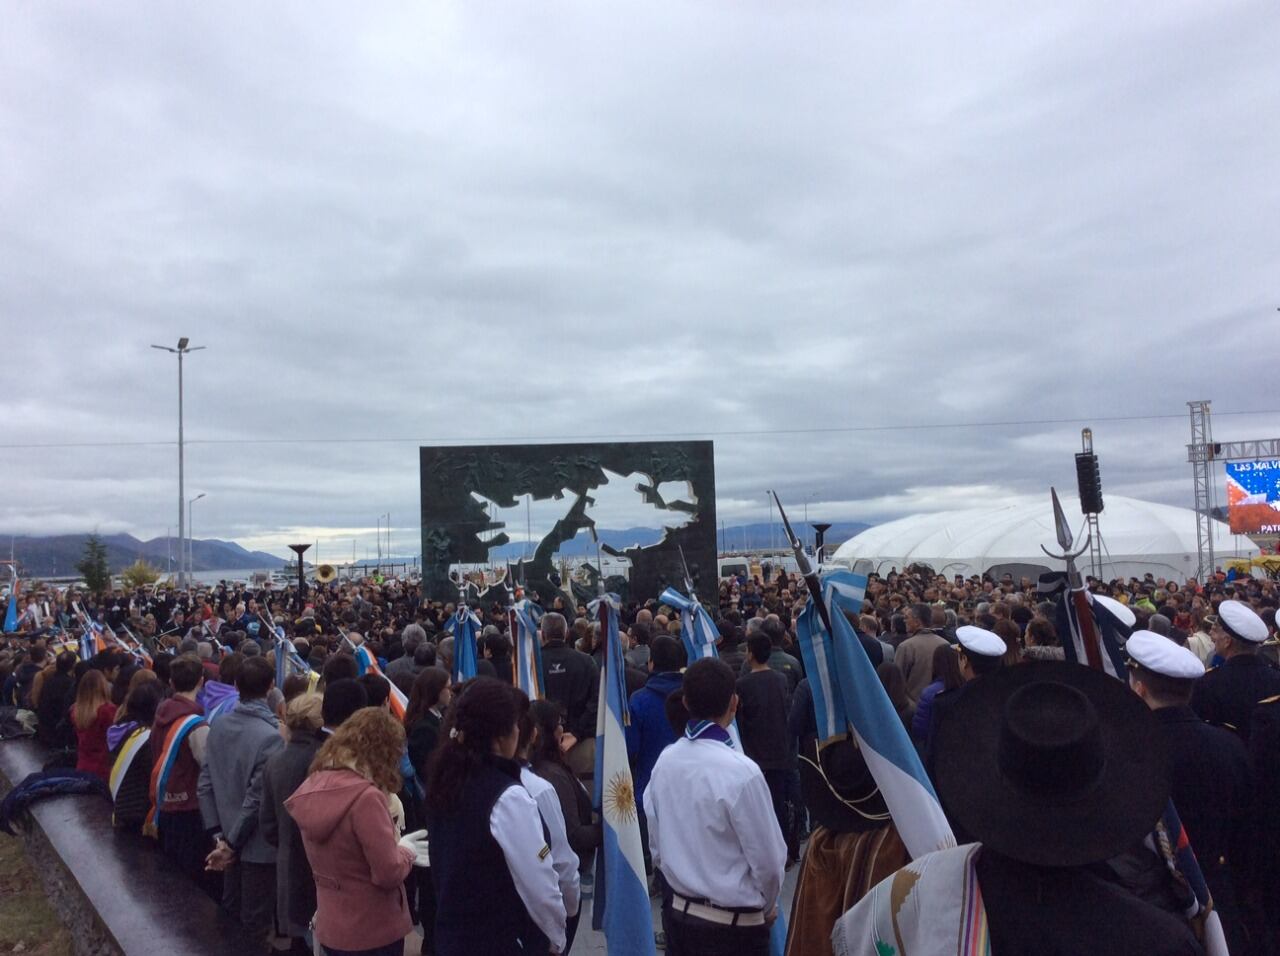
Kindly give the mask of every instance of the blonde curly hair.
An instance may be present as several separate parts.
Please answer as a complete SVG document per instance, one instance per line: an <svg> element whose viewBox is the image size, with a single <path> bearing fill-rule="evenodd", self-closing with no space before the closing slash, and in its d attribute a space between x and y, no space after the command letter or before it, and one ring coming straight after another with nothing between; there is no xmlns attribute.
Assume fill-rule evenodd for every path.
<svg viewBox="0 0 1280 956"><path fill-rule="evenodd" d="M404 784L399 769L405 738L405 728L383 707L366 707L358 710L337 729L322 746L310 768L310 773L326 770L350 770L363 776L386 794L397 793Z"/></svg>

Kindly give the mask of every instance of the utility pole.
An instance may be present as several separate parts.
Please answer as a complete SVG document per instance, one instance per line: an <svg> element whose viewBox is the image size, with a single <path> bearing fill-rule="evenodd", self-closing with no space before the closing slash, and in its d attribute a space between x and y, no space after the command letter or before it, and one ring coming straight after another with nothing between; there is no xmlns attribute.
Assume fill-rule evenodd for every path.
<svg viewBox="0 0 1280 956"><path fill-rule="evenodd" d="M187 574L187 584L190 588L194 568L193 553L193 506L195 502L205 497L207 493L201 493L188 501L187 542L186 570Z"/></svg>

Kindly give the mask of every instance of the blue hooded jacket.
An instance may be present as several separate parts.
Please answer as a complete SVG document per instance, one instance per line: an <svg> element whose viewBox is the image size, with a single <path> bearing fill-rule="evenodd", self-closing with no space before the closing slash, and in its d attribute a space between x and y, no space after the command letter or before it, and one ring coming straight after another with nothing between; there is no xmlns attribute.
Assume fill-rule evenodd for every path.
<svg viewBox="0 0 1280 956"><path fill-rule="evenodd" d="M636 791L636 803L640 806L654 766L662 750L678 738L666 718L665 707L667 697L682 686L682 675L678 672L661 672L650 675L644 687L634 692L629 699L631 723L625 730L627 749Z"/></svg>

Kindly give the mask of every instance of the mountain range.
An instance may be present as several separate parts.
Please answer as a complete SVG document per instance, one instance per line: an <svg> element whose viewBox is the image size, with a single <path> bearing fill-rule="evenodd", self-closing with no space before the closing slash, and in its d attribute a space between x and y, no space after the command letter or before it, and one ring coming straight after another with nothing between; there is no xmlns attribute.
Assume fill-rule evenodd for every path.
<svg viewBox="0 0 1280 956"><path fill-rule="evenodd" d="M76 574L75 565L83 559L87 534L49 536L13 536L13 552L24 575L39 577L68 577ZM285 559L265 552L247 550L234 542L212 539L194 539L192 543L192 562L194 571L223 570L275 569L285 565ZM176 569L178 550L178 539L163 537L143 541L129 534L99 535L107 551L107 562L112 572L117 573L141 558L164 573L170 568L170 554Z"/></svg>

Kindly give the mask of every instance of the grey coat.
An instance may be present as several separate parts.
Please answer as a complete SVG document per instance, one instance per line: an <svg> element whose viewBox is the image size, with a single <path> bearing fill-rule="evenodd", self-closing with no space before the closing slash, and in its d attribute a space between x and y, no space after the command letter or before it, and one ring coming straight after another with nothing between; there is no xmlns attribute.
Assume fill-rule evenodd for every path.
<svg viewBox="0 0 1280 956"><path fill-rule="evenodd" d="M321 744L320 738L314 734L300 731L294 734L286 746L268 759L263 776L262 800L259 819L262 836L268 844L277 848L277 896L276 911L283 930L291 937L303 937L317 906L314 879L298 827L284 807L284 803L306 779L311 764Z"/></svg>
<svg viewBox="0 0 1280 956"><path fill-rule="evenodd" d="M232 712L215 720L207 735L205 763L201 769L197 790L204 828L219 830L242 862L252 863L275 863L277 851L264 840L258 825L262 796L263 772L268 758L285 746L278 730L278 721L263 699L240 703Z"/></svg>

